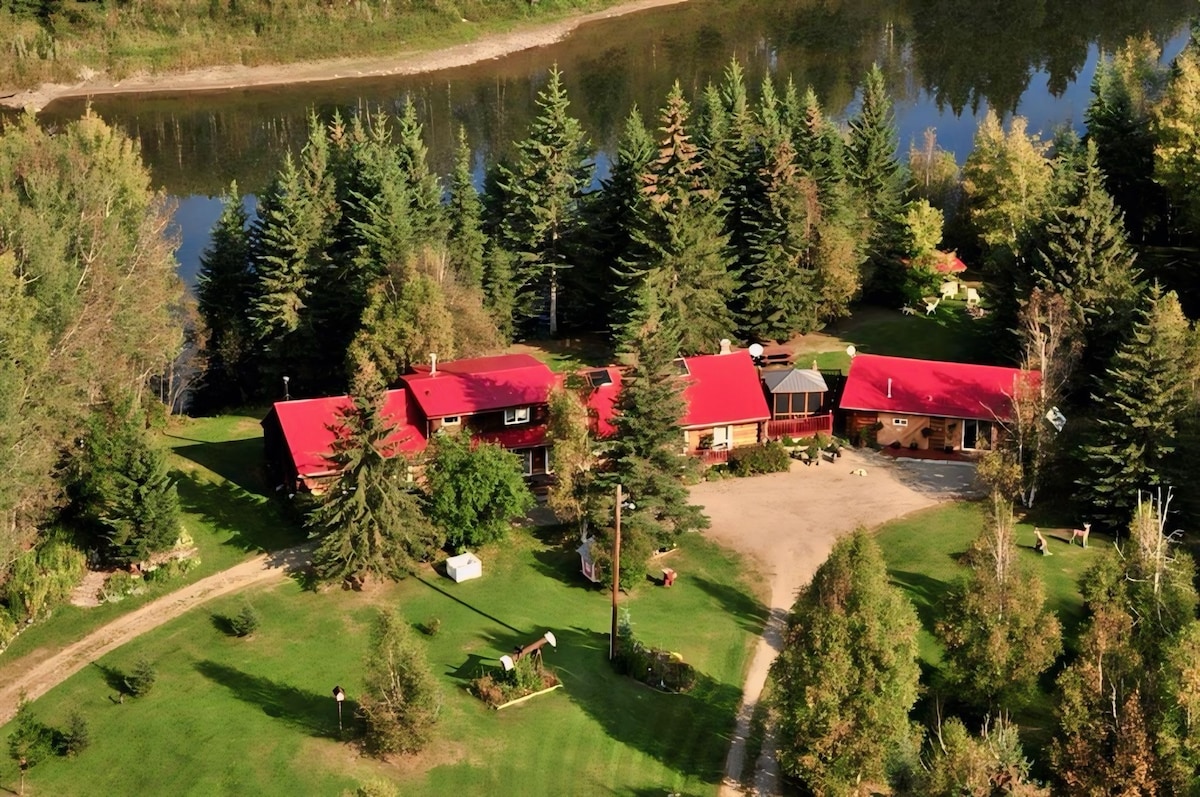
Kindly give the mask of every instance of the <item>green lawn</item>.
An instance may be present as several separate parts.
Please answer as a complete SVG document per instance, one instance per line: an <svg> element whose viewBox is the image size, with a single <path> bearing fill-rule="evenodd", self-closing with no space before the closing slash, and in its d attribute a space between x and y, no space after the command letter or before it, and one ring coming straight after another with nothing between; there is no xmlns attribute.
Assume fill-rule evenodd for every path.
<svg viewBox="0 0 1200 797"><path fill-rule="evenodd" d="M184 513L182 522L199 551L200 565L181 579L150 585L144 594L95 608L59 607L50 619L38 624L21 634L0 657L0 681L20 657L40 647L60 648L109 621L169 591L229 567L263 551L287 547L302 542L305 536L294 521L284 515L276 503L267 499L261 464L263 460L260 413L202 419L173 418L163 438L173 453L171 462Z"/></svg>
<svg viewBox="0 0 1200 797"><path fill-rule="evenodd" d="M809 354L797 353L796 362L806 365L809 358L816 358L819 368L848 370L849 359L844 346L852 343L859 352L924 359L993 364L997 362L993 347L988 345L988 326L967 316L964 311L965 303L960 301L946 301L941 303L935 315L905 315L898 311L869 307L858 307L854 315L829 327L824 333L837 339L833 348Z"/></svg>
<svg viewBox="0 0 1200 797"><path fill-rule="evenodd" d="M250 641L225 637L218 617L237 612L244 598L234 597L203 606L110 655L35 702L35 710L47 723L62 726L71 707L81 708L92 725L93 746L76 760L54 759L30 771L31 793L56 795L126 793L134 780L162 794L335 794L376 774L398 782L404 795L491 795L515 790L530 794L658 794L670 789L690 794L713 794L720 779L748 652L764 621L766 609L746 583L741 564L697 535L688 536L669 562L682 576L672 590L646 585L624 600L631 610L636 633L648 643L682 653L702 674L700 686L688 695L663 695L612 673L607 662L608 596L582 580L572 545L520 530L505 545L482 550L485 578L459 585L432 573L362 593L333 590L314 595L291 582L249 596L264 619L260 632ZM420 759L386 765L363 759L338 737L333 685L343 685L351 701L358 692L366 629L376 605L394 605L415 625L437 617L442 631L427 639L429 658L443 686L444 706L435 743ZM566 688L501 712L491 711L464 690L469 679L516 645L533 639L552 629L560 644L544 656L559 672ZM151 695L119 705L112 701L114 677L144 654L158 664L159 681ZM0 785L13 785L16 771L6 757L0 767Z"/></svg>

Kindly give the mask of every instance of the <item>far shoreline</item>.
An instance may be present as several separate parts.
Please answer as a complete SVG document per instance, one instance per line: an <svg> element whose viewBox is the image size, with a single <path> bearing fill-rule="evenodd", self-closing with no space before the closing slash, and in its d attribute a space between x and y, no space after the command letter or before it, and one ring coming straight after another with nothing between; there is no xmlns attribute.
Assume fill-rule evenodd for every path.
<svg viewBox="0 0 1200 797"><path fill-rule="evenodd" d="M213 91L425 73L460 67L555 43L581 26L592 22L682 3L688 0L631 0L601 11L572 15L553 22L537 24L501 34L489 34L469 43L425 51L410 51L389 56L360 59L348 58L299 63L252 66L217 66L177 73L138 75L118 81L109 80L101 75L73 84L43 84L35 89L21 91L0 97L0 107L37 112L59 99L121 94L141 94Z"/></svg>

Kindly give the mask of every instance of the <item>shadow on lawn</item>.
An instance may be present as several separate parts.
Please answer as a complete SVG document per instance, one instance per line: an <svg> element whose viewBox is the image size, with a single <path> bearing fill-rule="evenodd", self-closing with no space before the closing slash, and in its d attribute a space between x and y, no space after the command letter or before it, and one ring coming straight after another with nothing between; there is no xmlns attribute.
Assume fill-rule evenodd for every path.
<svg viewBox="0 0 1200 797"><path fill-rule="evenodd" d="M559 649L546 655L546 663L554 668L564 683L564 692L614 739L653 758L678 774L717 784L723 778L723 767L741 695L739 687L718 682L700 672L695 689L685 694L662 693L615 672L607 660L608 636L604 633L575 627L555 631ZM653 792L618 791L618 794L640 794Z"/></svg>
<svg viewBox="0 0 1200 797"><path fill-rule="evenodd" d="M237 699L261 708L265 714L318 738L340 738L336 724L336 715L331 710L332 699L330 695L319 694L277 682L267 678L250 674L209 660L197 662L195 668L202 676L229 689ZM348 698L343 705L343 715L349 722L355 716L357 705Z"/></svg>
<svg viewBox="0 0 1200 797"><path fill-rule="evenodd" d="M174 453L199 465L252 493L266 496L269 492L264 467L263 442L260 437L218 442L195 441L188 445L173 446ZM168 433L167 437L177 440L193 440Z"/></svg>
<svg viewBox="0 0 1200 797"><path fill-rule="evenodd" d="M182 508L199 516L217 532L228 536L228 543L250 552L269 551L300 543L305 539L303 533L281 514L274 504L250 493L230 482L216 482L198 479L195 474L177 472L176 486Z"/></svg>
<svg viewBox="0 0 1200 797"><path fill-rule="evenodd" d="M923 574L909 571L888 570L892 584L904 590L916 608L922 627L932 630L939 616L937 609L949 588L950 584Z"/></svg>
<svg viewBox="0 0 1200 797"><path fill-rule="evenodd" d="M692 584L716 600L723 612L734 617L742 629L760 635L770 615L768 607L748 593L734 586L712 581L699 575L687 580L684 573L685 584Z"/></svg>

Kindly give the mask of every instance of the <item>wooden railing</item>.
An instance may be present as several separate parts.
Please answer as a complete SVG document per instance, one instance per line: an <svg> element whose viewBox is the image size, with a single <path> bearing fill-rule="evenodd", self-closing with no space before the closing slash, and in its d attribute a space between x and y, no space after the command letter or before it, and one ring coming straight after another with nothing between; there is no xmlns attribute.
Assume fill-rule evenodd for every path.
<svg viewBox="0 0 1200 797"><path fill-rule="evenodd" d="M767 422L767 438L773 440L788 436L795 438L809 437L818 434L832 435L833 417L831 413L802 418L785 420L773 420Z"/></svg>
<svg viewBox="0 0 1200 797"><path fill-rule="evenodd" d="M713 465L727 462L730 454L730 450L726 449L713 450L709 449L704 449L695 452L704 464Z"/></svg>

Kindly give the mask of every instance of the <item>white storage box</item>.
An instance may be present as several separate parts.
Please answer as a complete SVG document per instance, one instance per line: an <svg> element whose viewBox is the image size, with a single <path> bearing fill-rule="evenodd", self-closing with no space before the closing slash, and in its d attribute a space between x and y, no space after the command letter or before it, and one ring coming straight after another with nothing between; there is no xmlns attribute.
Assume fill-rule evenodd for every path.
<svg viewBox="0 0 1200 797"><path fill-rule="evenodd" d="M482 577L482 562L473 554L468 552L463 554L448 558L446 562L447 575L455 581L460 582L471 579Z"/></svg>

